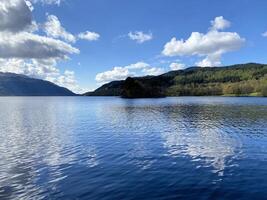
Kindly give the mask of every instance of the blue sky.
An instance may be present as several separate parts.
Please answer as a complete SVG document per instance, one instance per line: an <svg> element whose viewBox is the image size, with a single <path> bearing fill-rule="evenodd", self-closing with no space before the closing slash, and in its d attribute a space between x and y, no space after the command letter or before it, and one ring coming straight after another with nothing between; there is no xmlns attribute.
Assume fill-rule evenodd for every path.
<svg viewBox="0 0 267 200"><path fill-rule="evenodd" d="M43 36L48 33L42 30L43 25L48 21L48 16L55 16L66 32L75 36L86 31L98 34L98 38L93 40L79 39L74 42L64 41L80 51L77 53L68 53L68 59L61 59L56 61L56 68L62 73L67 70L75 73L75 83L84 90L93 89L106 82L118 78L122 78L129 75L137 75L156 74L171 70L170 65L179 69L198 64L206 58L204 65L224 65L251 62L267 63L267 37L262 36L267 30L267 1L263 0L226 0L222 1L216 0L134 0L66 0L59 2L51 0L34 0L30 2L34 8L32 12L33 20L40 26L36 34ZM214 43L215 46L197 46L201 41L216 40L220 37L225 37L224 32L233 39L231 44L222 42ZM185 41L191 36L192 32L198 32L203 38L192 47ZM136 35L138 31L148 37L147 41L142 42L129 38L129 33ZM163 53L164 47L173 37L177 38L170 47L169 53ZM218 23L224 26L215 29L211 21L220 16ZM96 82L96 75L109 72L100 76ZM50 34L48 36L63 40L58 36L54 37ZM214 29L215 34L207 34ZM114 67L119 67L114 71ZM183 40L184 44L179 43ZM194 36L198 38L199 34ZM174 49L179 46L178 50Z"/></svg>

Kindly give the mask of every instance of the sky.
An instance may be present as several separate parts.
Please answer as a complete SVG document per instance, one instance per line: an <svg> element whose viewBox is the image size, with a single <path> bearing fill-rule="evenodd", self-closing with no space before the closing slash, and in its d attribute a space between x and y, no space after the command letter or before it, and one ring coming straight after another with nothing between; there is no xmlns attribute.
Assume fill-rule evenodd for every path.
<svg viewBox="0 0 267 200"><path fill-rule="evenodd" d="M34 78L38 78L50 81L79 93L93 90L105 83L115 80L122 80L130 76L158 75L171 70L178 70L193 66L207 67L214 66L220 66L250 62L267 63L267 1L263 0L178 0L59 0L0 0L0 71L24 74Z"/></svg>

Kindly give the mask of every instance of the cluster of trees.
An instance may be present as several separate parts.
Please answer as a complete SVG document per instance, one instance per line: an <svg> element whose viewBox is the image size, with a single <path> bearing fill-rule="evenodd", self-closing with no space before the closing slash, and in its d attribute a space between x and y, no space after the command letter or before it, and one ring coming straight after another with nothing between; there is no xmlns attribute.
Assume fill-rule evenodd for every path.
<svg viewBox="0 0 267 200"><path fill-rule="evenodd" d="M168 88L167 88L166 92L168 96L198 96L215 95L250 96L267 96L267 65L255 65L252 64L244 66L240 65L234 67L216 68L208 68L193 70L177 75L174 79L174 84Z"/></svg>
<svg viewBox="0 0 267 200"><path fill-rule="evenodd" d="M170 87L166 90L167 96L213 96L217 95L234 96L267 96L267 76L264 81L264 79L239 82L231 83L214 83L196 84L190 83L192 84L180 85L175 85Z"/></svg>

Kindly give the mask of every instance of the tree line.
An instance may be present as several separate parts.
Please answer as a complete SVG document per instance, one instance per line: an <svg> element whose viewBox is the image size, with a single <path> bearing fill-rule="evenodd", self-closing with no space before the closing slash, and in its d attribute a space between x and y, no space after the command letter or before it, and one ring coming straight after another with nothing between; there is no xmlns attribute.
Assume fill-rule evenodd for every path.
<svg viewBox="0 0 267 200"><path fill-rule="evenodd" d="M232 67L212 68L208 68L192 70L186 71L174 77L173 81L173 85L167 88L166 92L167 96L199 96L216 95L239 96L267 96L267 65L262 65L248 64L243 66L239 65Z"/></svg>

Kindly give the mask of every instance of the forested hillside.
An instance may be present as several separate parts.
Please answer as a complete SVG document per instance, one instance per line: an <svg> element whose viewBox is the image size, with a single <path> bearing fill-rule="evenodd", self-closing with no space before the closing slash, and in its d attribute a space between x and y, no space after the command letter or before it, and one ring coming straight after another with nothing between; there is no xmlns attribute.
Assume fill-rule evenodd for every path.
<svg viewBox="0 0 267 200"><path fill-rule="evenodd" d="M211 96L215 95L236 96L267 96L267 65L252 63L247 64L242 64L223 67L208 67L204 68L198 67L193 67L183 70L173 71L157 76L137 77L130 81L118 81L109 83L104 85L95 91L90 93L86 93L85 95L94 96L120 96L132 98L139 97L149 97L153 96L157 97L168 96ZM142 94L138 94L139 90Z"/></svg>
<svg viewBox="0 0 267 200"><path fill-rule="evenodd" d="M171 96L188 95L195 95L199 96L206 95L232 95L236 96L245 95L252 95L267 96L267 65L251 64L247 64L245 65L237 65L229 67L217 68L207 68L201 69L197 68L183 72L174 77L173 81L173 85L166 90L166 94Z"/></svg>

